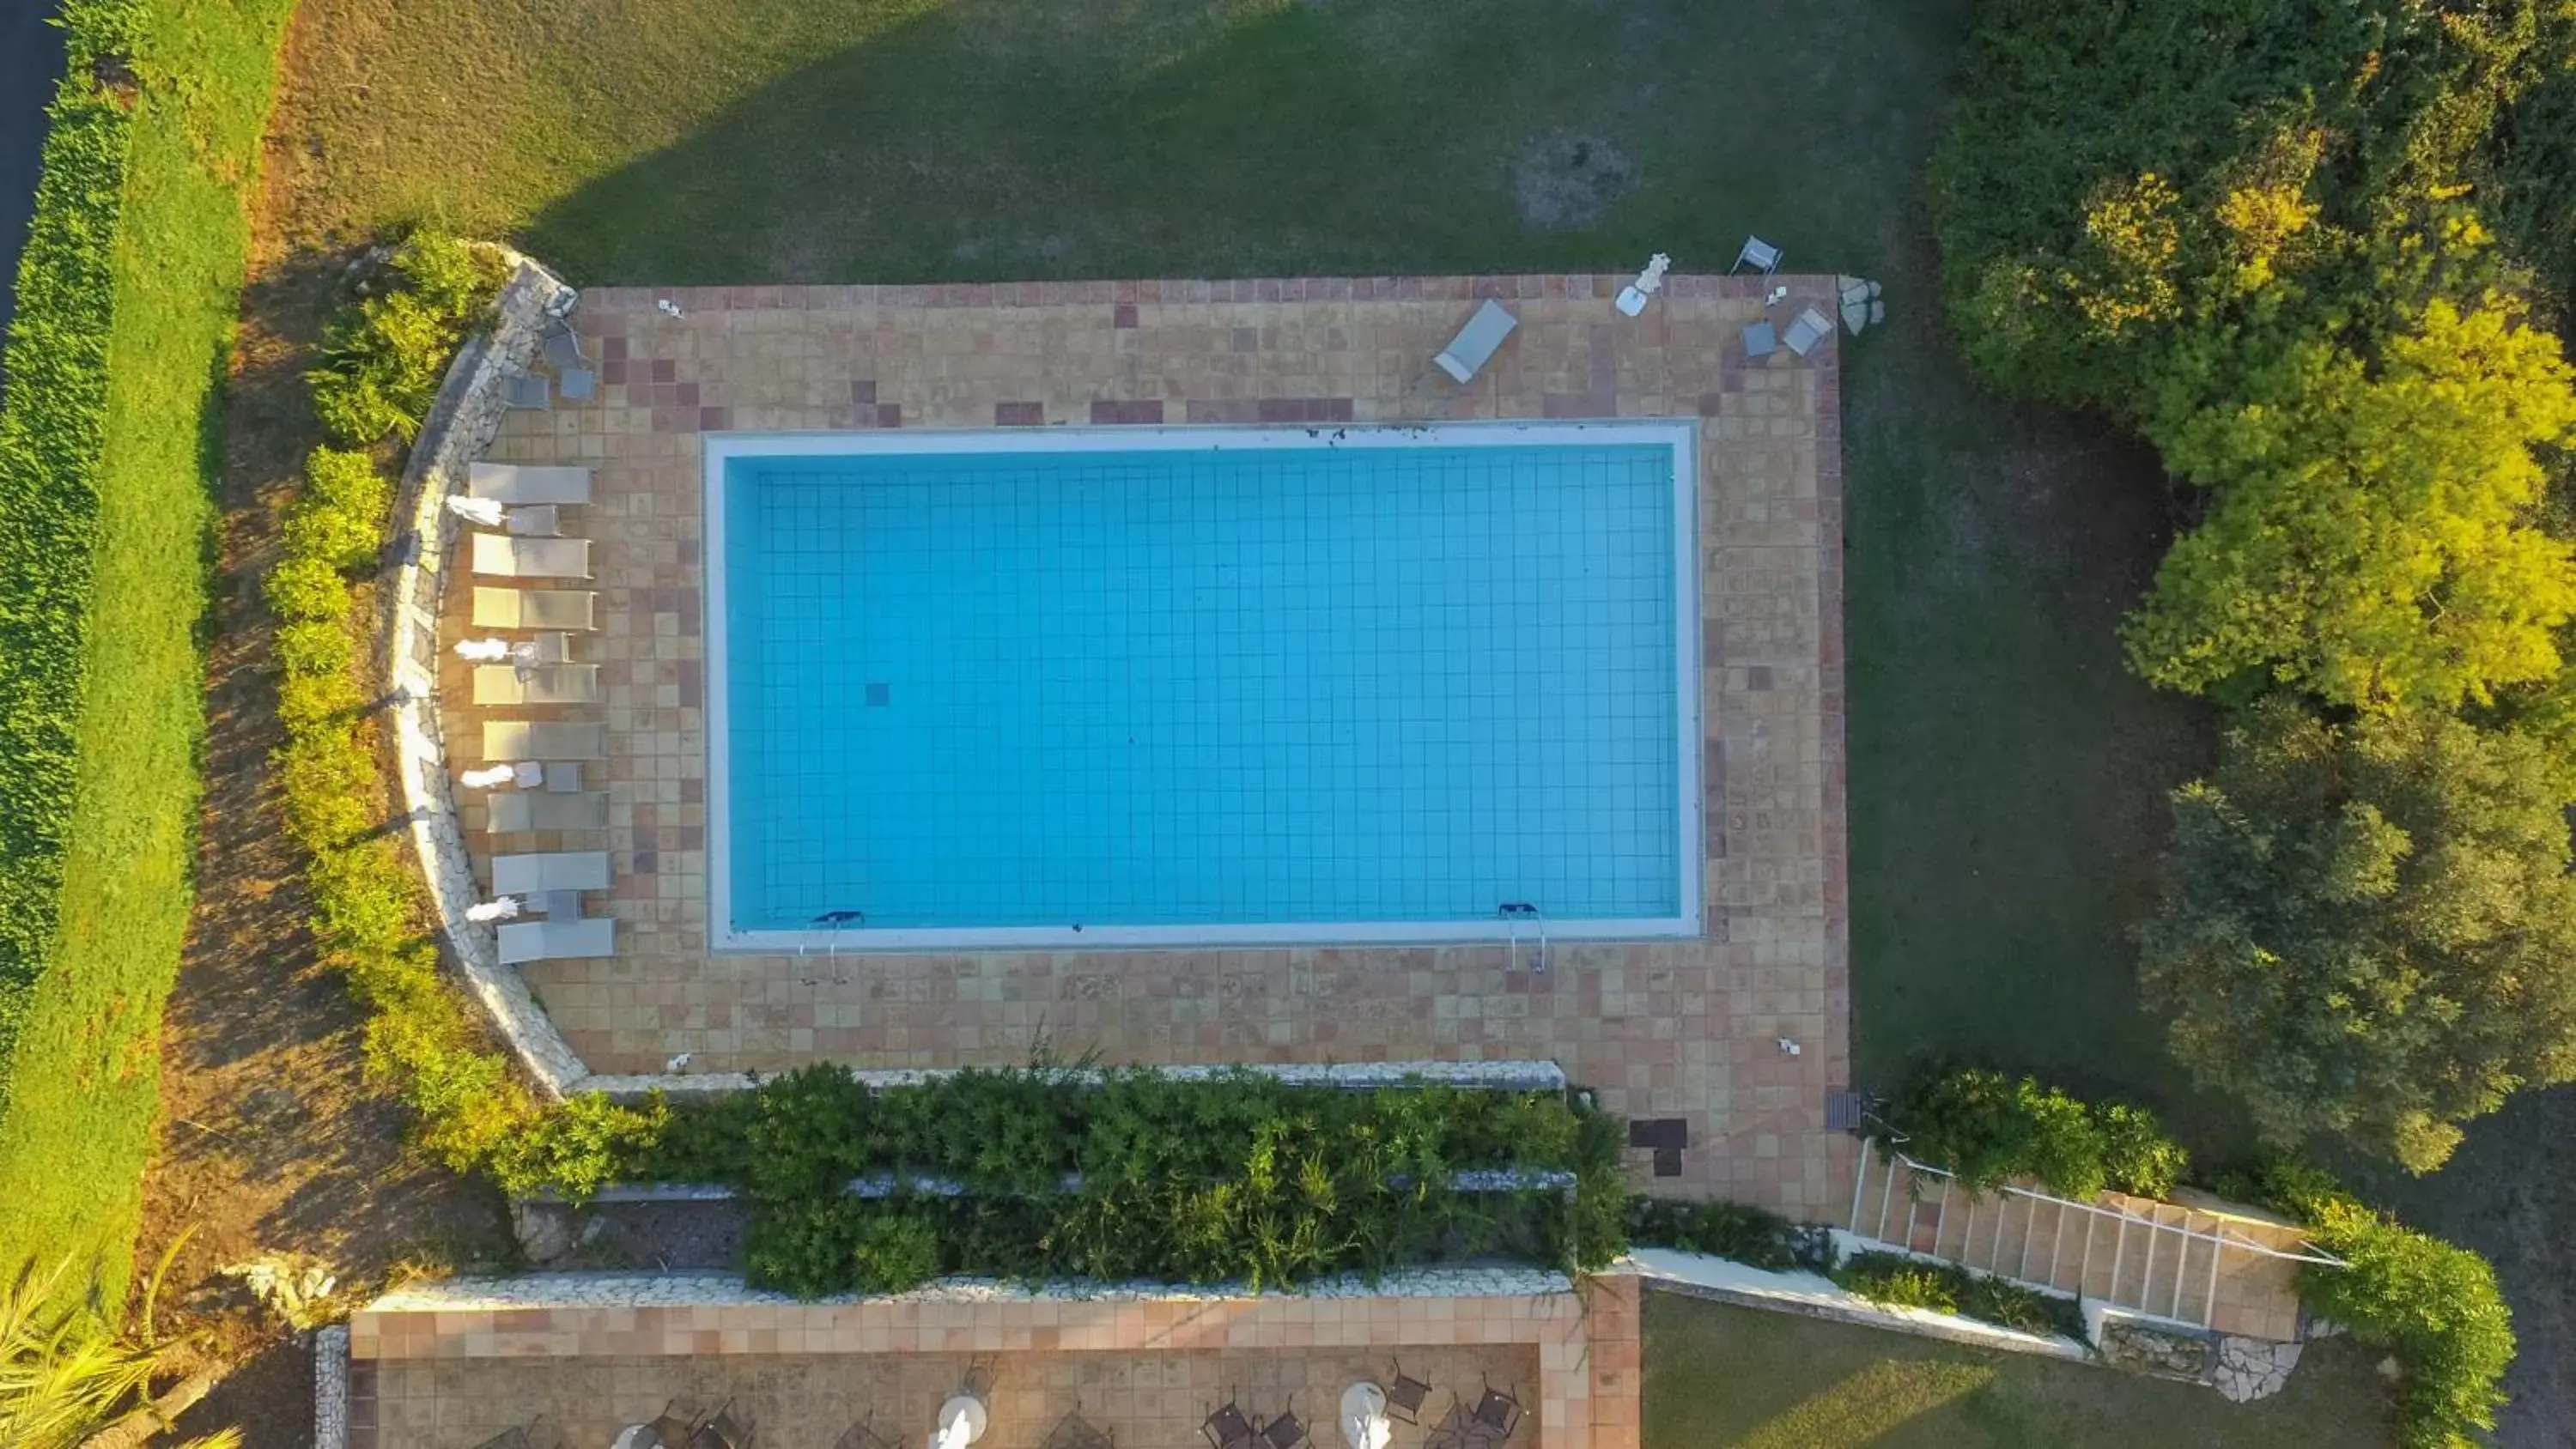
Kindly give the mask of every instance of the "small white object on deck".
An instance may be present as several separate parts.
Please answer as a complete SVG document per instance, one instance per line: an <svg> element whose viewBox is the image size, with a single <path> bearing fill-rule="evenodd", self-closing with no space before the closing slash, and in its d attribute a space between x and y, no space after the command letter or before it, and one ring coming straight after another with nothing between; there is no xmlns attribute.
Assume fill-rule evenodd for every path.
<svg viewBox="0 0 2576 1449"><path fill-rule="evenodd" d="M488 767L469 769L459 772L459 783L470 789L493 789L505 784L513 783L516 778L518 767L511 764L497 764Z"/></svg>
<svg viewBox="0 0 2576 1449"><path fill-rule="evenodd" d="M1497 301L1488 298L1432 361L1457 382L1463 384L1471 381L1518 325L1516 318Z"/></svg>
<svg viewBox="0 0 2576 1449"><path fill-rule="evenodd" d="M485 527L500 527L504 524L506 511L502 503L494 499L451 495L446 502L453 513L471 523Z"/></svg>
<svg viewBox="0 0 2576 1449"><path fill-rule="evenodd" d="M454 651L460 658L479 663L497 663L510 658L512 646L509 641L498 638L462 639L454 645Z"/></svg>
<svg viewBox="0 0 2576 1449"><path fill-rule="evenodd" d="M491 901L469 906L466 912L467 921L479 923L491 923L515 918L520 915L522 907L519 900L513 897L504 896Z"/></svg>

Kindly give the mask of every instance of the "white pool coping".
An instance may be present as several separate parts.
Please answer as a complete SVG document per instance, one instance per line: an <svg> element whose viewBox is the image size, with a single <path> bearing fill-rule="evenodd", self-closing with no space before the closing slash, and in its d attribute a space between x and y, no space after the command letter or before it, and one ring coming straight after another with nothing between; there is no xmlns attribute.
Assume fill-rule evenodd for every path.
<svg viewBox="0 0 2576 1449"><path fill-rule="evenodd" d="M1702 935L1703 815L1699 775L1702 751L1698 537L1699 423L1693 418L1629 420L1521 420L1368 425L1240 426L1117 426L833 432L713 432L702 441L704 619L709 950L723 952L882 952L1176 948L1207 946L1391 945L1521 941L1534 946L1539 929L1507 919L1471 920L878 928L737 930L731 923L726 547L723 480L727 464L736 458L1227 450L1362 446L1376 449L1658 444L1672 450L1674 499L1677 843L1680 909L1666 917L1544 919L1546 940L1579 941L1687 938Z"/></svg>

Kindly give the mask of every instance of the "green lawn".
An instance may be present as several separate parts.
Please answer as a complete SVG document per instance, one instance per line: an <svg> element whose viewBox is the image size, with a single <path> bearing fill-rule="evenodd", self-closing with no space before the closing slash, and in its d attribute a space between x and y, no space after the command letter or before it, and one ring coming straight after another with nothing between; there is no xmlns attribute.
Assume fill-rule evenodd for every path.
<svg viewBox="0 0 2576 1449"><path fill-rule="evenodd" d="M276 46L291 0L155 0L135 67L143 82L114 277L116 302L86 698L80 734L78 792L60 901L60 938L8 1067L14 1090L0 1132L0 1266L33 1257L98 1256L108 1283L122 1283L130 1259L158 1101L161 1006L175 975L188 912L202 720L201 640L215 454L211 439L248 236L242 197L267 119Z"/></svg>
<svg viewBox="0 0 2576 1449"><path fill-rule="evenodd" d="M1967 1348L1910 1336L1651 1293L1645 1312L1644 1445L1649 1449L2187 1449L2344 1449L2390 1443L2384 1392L2369 1355L2337 1340L2313 1347L2279 1396L2244 1406L2232 1405L2210 1389L2156 1380L2105 1368Z"/></svg>

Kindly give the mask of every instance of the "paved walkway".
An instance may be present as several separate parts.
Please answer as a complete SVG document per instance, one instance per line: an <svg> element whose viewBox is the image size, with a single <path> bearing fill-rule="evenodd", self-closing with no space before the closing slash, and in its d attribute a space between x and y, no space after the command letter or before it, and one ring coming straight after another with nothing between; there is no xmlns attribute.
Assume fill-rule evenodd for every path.
<svg viewBox="0 0 2576 1449"><path fill-rule="evenodd" d="M575 318L603 374L600 400L510 417L494 458L595 465L596 502L566 515L567 530L594 539L602 630L583 644L600 664L606 706L552 714L607 721L607 831L508 837L502 849L609 849L619 956L531 966L527 979L594 1071L654 1071L683 1051L699 1071L774 1069L825 1059L886 1068L1018 1063L1042 1033L1062 1050L1142 1062L1554 1059L1640 1127L1638 1175L1660 1191L1735 1197L1811 1218L1841 1213L1850 1189L1851 1141L1823 1130L1826 1093L1848 1080L1837 339L1811 358L1745 363L1739 329L1762 311L1762 281L1675 276L1641 319L1618 317L1615 277L1488 278L592 291ZM1551 975L1510 972L1502 947L1123 951L809 957L712 954L706 948L700 435L713 430L1616 417L1698 420L1706 933L1693 941L1557 945ZM1483 295L1503 296L1523 325L1471 386L1454 385L1428 361ZM450 739L480 737L464 669L454 661L442 687ZM1831 277L1796 277L1789 307L1830 301ZM462 637L467 589L449 595L447 638Z"/></svg>

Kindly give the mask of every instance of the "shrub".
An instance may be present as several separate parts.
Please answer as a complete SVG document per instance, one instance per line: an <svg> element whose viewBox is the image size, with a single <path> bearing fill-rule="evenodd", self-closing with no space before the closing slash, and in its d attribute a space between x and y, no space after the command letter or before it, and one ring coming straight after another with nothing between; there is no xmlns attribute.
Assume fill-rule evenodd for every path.
<svg viewBox="0 0 2576 1449"><path fill-rule="evenodd" d="M1188 1081L1136 1070L1072 1071L1043 1064L1021 1072L966 1071L933 1083L871 1091L840 1067L809 1067L713 1102L678 1105L654 1142L624 1144L612 1175L632 1180L727 1182L752 1203L746 1268L758 1281L802 1293L845 1291L931 1268L915 1240L927 1223L948 1269L1019 1276L1292 1283L1324 1274L1502 1252L1579 1269L1607 1264L1626 1244L1619 1124L1548 1093L1494 1093L1425 1086L1363 1092L1298 1088L1252 1072ZM856 1179L891 1179L898 1189L935 1178L963 1190L959 1199L911 1199L892 1220L886 1208L849 1206L843 1190ZM1450 1186L1457 1173L1516 1167L1573 1174L1573 1188L1461 1192Z"/></svg>
<svg viewBox="0 0 2576 1449"><path fill-rule="evenodd" d="M2405 1449L2471 1449L2494 1424L2494 1411L2505 1399L2498 1386L2516 1351L2510 1316L2491 1266L2478 1254L2402 1226L2349 1200L2324 1202L2309 1224L2317 1245L2345 1259L2347 1267L2303 1267L2298 1290L2312 1310L2346 1327L2358 1340L2395 1350L2407 1370L2400 1398L2400 1437Z"/></svg>
<svg viewBox="0 0 2576 1449"><path fill-rule="evenodd" d="M2086 1343L2087 1333L2080 1305L2074 1300L2033 1290L1951 1264L1925 1262L1895 1253L1858 1253L1831 1271L1829 1276L1839 1285L1874 1302L1965 1316L2027 1333L2062 1336Z"/></svg>
<svg viewBox="0 0 2576 1449"><path fill-rule="evenodd" d="M2035 1178L2060 1195L2088 1200L2106 1187L2147 1196L2164 1196L2184 1168L2188 1157L2152 1114L2128 1104L2087 1105L2030 1077L2016 1081L1993 1071L1971 1069L1920 1077L1891 1104L1890 1119L1905 1136L1902 1149L1912 1159L1949 1170L1968 1191L1984 1191L2023 1177Z"/></svg>
<svg viewBox="0 0 2576 1449"><path fill-rule="evenodd" d="M416 435L453 355L493 300L504 277L498 258L461 240L420 231L396 250L383 282L388 288L339 314L327 325L322 346L323 365L308 373L317 417L331 436L345 445L363 447L394 433L406 439Z"/></svg>
<svg viewBox="0 0 2576 1449"><path fill-rule="evenodd" d="M631 1161L668 1127L671 1113L658 1092L640 1107L625 1107L595 1092L571 1098L506 1137L493 1154L489 1168L496 1183L507 1194L520 1198L546 1190L580 1202L614 1181L620 1166Z"/></svg>
<svg viewBox="0 0 2576 1449"><path fill-rule="evenodd" d="M1799 1266L1792 1239L1795 1229L1788 1219L1757 1207L1729 1202L1686 1202L1639 1195L1628 1200L1627 1235L1631 1243L1715 1255L1758 1268L1779 1271Z"/></svg>
<svg viewBox="0 0 2576 1449"><path fill-rule="evenodd" d="M0 412L0 1063L8 1062L29 993L52 959L67 832L78 778L75 738L86 676L86 644L107 394L105 365L112 323L111 255L121 218L131 127L128 113L85 81L95 57L129 48L141 16L133 0L66 0L59 19L67 31L68 75L50 108L33 213L19 265ZM0 1072L0 1109L7 1105L10 1081Z"/></svg>

